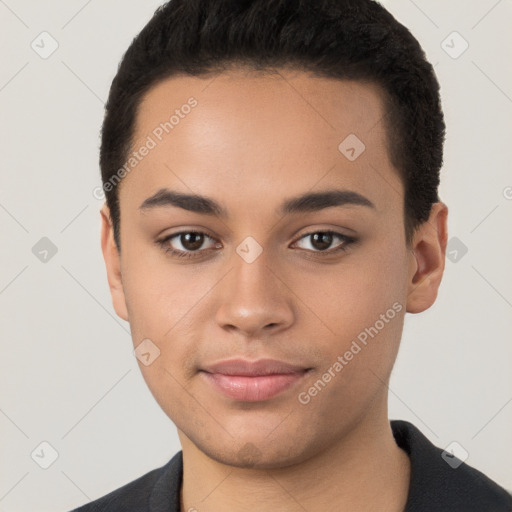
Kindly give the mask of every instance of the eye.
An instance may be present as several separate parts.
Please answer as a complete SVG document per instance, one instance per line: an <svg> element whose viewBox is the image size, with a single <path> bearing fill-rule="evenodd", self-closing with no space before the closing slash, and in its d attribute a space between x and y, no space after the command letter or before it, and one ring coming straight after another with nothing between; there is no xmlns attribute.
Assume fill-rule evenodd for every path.
<svg viewBox="0 0 512 512"><path fill-rule="evenodd" d="M309 239L311 240L309 244L312 248L307 250L318 253L332 254L341 251L347 250L348 246L356 241L354 238L331 230L324 231L317 231L306 234L301 237L298 242ZM327 250L333 243L336 238L342 241L331 250Z"/></svg>
<svg viewBox="0 0 512 512"><path fill-rule="evenodd" d="M192 258L201 255L196 253L204 253L211 250L212 247L203 248L206 239L212 240L214 239L205 233L194 231L188 231L186 232L180 232L166 236L164 239L157 241L158 245L160 245L165 252L179 257ZM178 248L172 246L177 244ZM172 242L175 238L176 242Z"/></svg>

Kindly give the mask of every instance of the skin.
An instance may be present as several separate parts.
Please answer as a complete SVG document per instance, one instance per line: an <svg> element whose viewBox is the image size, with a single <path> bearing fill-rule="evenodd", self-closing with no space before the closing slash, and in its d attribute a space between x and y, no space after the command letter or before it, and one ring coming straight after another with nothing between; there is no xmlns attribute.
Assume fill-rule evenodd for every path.
<svg viewBox="0 0 512 512"><path fill-rule="evenodd" d="M183 450L182 511L297 511L371 510L402 511L407 498L410 469L408 456L395 444L387 414L388 382L400 343L405 312L419 313L434 304L443 273L447 235L447 206L441 202L434 204L429 219L416 230L411 246L406 246L404 229L403 184L388 155L382 95L375 85L313 77L306 73L281 70L271 76L238 68L210 77L175 76L160 83L146 94L138 114L134 148L193 95L199 103L121 182L119 191L121 218L121 256L115 245L107 206L102 207L102 246L115 313L130 323L134 347L148 337L161 351L149 367L138 362L145 380L160 406L176 425ZM237 402L222 395L206 382L199 370L208 364L237 356L246 359L272 358L313 369L300 382L274 398L261 402ZM284 216L276 213L283 200L300 195L331 189L348 189L367 197L376 207L349 205ZM299 403L298 394L308 390L349 347L358 334L374 324L397 301L403 309L306 405ZM162 188L204 195L217 200L230 214L222 219L170 206L140 210L142 202ZM207 234L198 257L188 259L171 256L155 242L167 235L196 229ZM327 256L308 234L330 229L358 239L343 251ZM337 148L351 132L364 142L366 150L352 163ZM255 238L263 252L250 264L235 251L247 236ZM194 247L177 236L166 245L193 253ZM344 244L334 236L327 251Z"/></svg>

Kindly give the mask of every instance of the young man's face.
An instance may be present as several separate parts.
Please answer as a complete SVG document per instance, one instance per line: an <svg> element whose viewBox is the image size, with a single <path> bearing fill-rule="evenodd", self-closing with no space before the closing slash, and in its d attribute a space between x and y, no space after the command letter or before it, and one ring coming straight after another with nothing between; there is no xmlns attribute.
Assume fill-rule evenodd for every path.
<svg viewBox="0 0 512 512"><path fill-rule="evenodd" d="M148 366L140 364L144 378L161 407L176 424L183 444L191 442L211 458L236 466L276 467L302 461L346 439L355 426L386 421L387 382L398 350L405 311L425 310L435 299L443 265L439 260L431 221L419 231L411 248L406 247L404 231L404 185L389 160L382 99L376 86L316 78L300 73L267 76L237 71L206 79L181 76L159 83L145 97L138 114L134 150L147 143L148 134L156 144L121 183L119 192L121 219L121 256L117 255L109 226L104 215L103 246L116 313L130 322L134 346L148 338L161 352ZM207 197L225 210L225 216L192 211L170 204L141 208L142 203L162 189ZM304 194L351 191L329 207L310 201L295 204L295 210L283 212L283 205ZM213 368L218 363L235 360L249 362L274 359L293 368L266 365L252 370L261 376L240 376L249 369L236 365ZM178 121L168 133L159 128L178 108ZM189 252L190 259L174 256L165 249ZM192 96L198 105L182 108ZM159 240L185 232L160 245Z"/></svg>

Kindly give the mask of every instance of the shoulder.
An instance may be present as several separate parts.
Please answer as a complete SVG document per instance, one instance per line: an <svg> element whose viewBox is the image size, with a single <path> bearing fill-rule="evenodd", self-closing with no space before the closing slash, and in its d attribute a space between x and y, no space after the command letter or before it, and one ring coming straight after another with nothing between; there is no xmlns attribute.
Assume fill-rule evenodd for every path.
<svg viewBox="0 0 512 512"><path fill-rule="evenodd" d="M167 510L172 511L176 504L176 496L179 504L179 493L181 485L182 471L182 452L180 451L169 460L164 466L155 469L93 501L74 509L70 512L147 512L155 510Z"/></svg>
<svg viewBox="0 0 512 512"><path fill-rule="evenodd" d="M411 464L411 474L409 494L406 508L406 512L412 511L417 512L423 511L462 510L466 512L488 510L508 512L512 511L512 496L502 487L478 470L455 458L429 441L419 429L409 422L398 420L392 420L391 427L397 444L408 453Z"/></svg>

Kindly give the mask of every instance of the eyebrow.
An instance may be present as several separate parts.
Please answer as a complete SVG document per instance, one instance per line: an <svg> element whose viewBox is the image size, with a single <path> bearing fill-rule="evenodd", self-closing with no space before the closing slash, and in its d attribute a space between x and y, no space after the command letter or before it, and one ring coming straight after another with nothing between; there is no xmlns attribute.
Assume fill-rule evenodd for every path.
<svg viewBox="0 0 512 512"><path fill-rule="evenodd" d="M331 207L360 206L376 209L374 203L359 193L349 190L327 190L322 192L306 193L299 196L287 199L283 202L277 213L283 216L293 214L318 211ZM214 216L227 219L229 215L227 210L216 201L208 197L195 194L189 194L162 188L148 198L140 205L139 210L146 211L161 207L176 207L200 214Z"/></svg>

